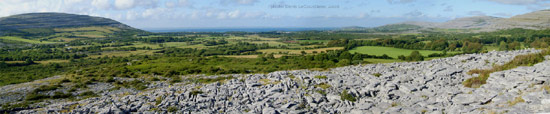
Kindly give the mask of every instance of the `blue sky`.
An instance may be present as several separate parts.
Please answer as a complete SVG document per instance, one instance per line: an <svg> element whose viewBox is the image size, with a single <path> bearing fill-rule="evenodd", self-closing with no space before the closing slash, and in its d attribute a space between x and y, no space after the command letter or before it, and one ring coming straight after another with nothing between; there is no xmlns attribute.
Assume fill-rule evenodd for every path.
<svg viewBox="0 0 550 114"><path fill-rule="evenodd" d="M509 17L534 11L550 8L550 0L0 0L0 16L7 16L16 14L36 12L60 12L107 17L120 21L134 27L141 28L227 28L254 27L337 27L356 26L373 27L388 24L409 21L419 21L442 22L461 17L482 16Z"/></svg>

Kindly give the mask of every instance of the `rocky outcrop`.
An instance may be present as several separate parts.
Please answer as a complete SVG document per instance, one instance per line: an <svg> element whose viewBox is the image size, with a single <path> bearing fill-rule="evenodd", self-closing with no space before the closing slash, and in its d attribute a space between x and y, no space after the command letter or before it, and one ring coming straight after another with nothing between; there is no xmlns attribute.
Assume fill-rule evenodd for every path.
<svg viewBox="0 0 550 114"><path fill-rule="evenodd" d="M372 113L488 113L496 112L501 113L529 113L550 112L550 60L532 66L515 68L510 70L492 73L487 83L478 89L464 87L461 83L472 76L465 74L468 70L478 68L489 68L494 64L504 64L517 55L538 52L538 50L526 50L503 52L492 52L481 54L471 54L420 62L414 62L359 65L336 68L326 71L297 70L293 71L280 71L264 74L231 75L237 78L208 84L180 83L168 86L164 83L150 83L150 89L124 94L116 94L104 92L101 97L91 98L83 100L52 103L42 108L21 111L17 113L50 113L54 112L87 113L158 113L172 112L183 113L261 113L268 114L291 113L355 113L359 114ZM343 95L352 97L344 98ZM374 76L379 72L380 76Z"/></svg>

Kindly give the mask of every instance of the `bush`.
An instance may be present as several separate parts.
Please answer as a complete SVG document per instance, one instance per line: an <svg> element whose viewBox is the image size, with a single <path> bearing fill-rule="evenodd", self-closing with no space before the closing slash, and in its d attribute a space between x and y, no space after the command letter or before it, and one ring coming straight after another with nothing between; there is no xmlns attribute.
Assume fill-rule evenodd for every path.
<svg viewBox="0 0 550 114"><path fill-rule="evenodd" d="M349 94L347 90L344 90L340 95L342 101L347 100L353 102L357 101L356 100L356 99L353 95Z"/></svg>
<svg viewBox="0 0 550 114"><path fill-rule="evenodd" d="M39 86L36 90L35 88L34 92L38 92L47 91L55 90L59 87L61 87L61 85L41 85L43 86Z"/></svg>
<svg viewBox="0 0 550 114"><path fill-rule="evenodd" d="M174 76L172 79L171 81L170 79L170 83L178 83L182 81L180 77L181 76ZM155 76L155 78L156 78L156 77ZM157 79L158 79L158 78L157 77Z"/></svg>
<svg viewBox="0 0 550 114"><path fill-rule="evenodd" d="M189 93L193 96L197 96L199 94L205 93L204 92L196 90L193 91Z"/></svg>
<svg viewBox="0 0 550 114"><path fill-rule="evenodd" d="M41 94L34 92L32 92L28 94L25 98L25 100L29 100L30 101L34 100L38 100L50 98L50 96Z"/></svg>
<svg viewBox="0 0 550 114"><path fill-rule="evenodd" d="M66 78L65 78L61 80L60 83L72 82L68 79Z"/></svg>
<svg viewBox="0 0 550 114"><path fill-rule="evenodd" d="M383 74L379 73L374 73L373 76L378 77L379 77Z"/></svg>
<svg viewBox="0 0 550 114"><path fill-rule="evenodd" d="M55 92L53 96L50 97L53 99L67 98L72 97L72 94L68 93L67 94L62 92Z"/></svg>
<svg viewBox="0 0 550 114"><path fill-rule="evenodd" d="M317 90L316 92L322 95L325 95L325 97L327 93L323 90Z"/></svg>
<svg viewBox="0 0 550 114"><path fill-rule="evenodd" d="M178 108L174 106L169 106L171 107L168 107L167 111L170 112L174 112L178 111Z"/></svg>

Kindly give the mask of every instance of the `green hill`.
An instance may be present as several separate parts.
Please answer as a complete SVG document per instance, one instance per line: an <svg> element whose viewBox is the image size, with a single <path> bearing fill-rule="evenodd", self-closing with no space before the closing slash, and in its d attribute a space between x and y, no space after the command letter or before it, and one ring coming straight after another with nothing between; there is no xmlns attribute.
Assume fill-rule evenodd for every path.
<svg viewBox="0 0 550 114"><path fill-rule="evenodd" d="M15 41L25 43L38 43L36 42L45 43L43 42L52 43L58 42L61 43L79 39L102 38L109 38L119 36L122 34L127 35L127 33L144 32L144 31L137 29L111 19L100 17L96 17L85 15L81 15L61 13L29 13L25 14L22 14L5 17L0 18L0 39L0 43L12 43ZM12 41L5 41L7 40L14 40Z"/></svg>

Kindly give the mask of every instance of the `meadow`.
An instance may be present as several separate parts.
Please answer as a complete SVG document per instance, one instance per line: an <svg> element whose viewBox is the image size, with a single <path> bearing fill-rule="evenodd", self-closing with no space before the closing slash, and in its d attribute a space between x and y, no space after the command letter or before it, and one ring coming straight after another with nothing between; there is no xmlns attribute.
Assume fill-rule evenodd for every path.
<svg viewBox="0 0 550 114"><path fill-rule="evenodd" d="M6 40L10 40L24 42L34 44L48 44L55 43L57 42L43 41L35 40L25 39L20 37L8 36L2 36L4 37L0 37L0 39Z"/></svg>
<svg viewBox="0 0 550 114"><path fill-rule="evenodd" d="M411 54L411 52L415 51L419 51L421 55L426 56L430 54L437 53L443 53L443 51L422 50L414 50L395 48L391 47L373 46L363 46L352 49L348 52L353 53L359 53L364 54L375 55L379 56L385 54L393 58L398 58L398 56L403 55L407 55ZM454 52L450 52L448 53L452 53Z"/></svg>

